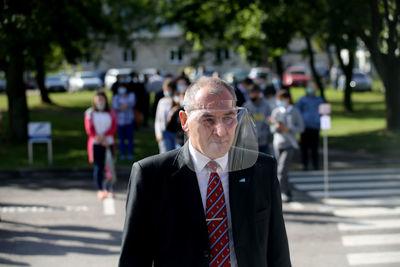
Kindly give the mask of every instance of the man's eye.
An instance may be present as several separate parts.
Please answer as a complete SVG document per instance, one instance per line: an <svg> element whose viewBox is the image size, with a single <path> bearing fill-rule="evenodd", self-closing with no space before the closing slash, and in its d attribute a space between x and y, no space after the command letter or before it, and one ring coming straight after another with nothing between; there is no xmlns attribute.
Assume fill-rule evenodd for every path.
<svg viewBox="0 0 400 267"><path fill-rule="evenodd" d="M231 124L234 120L234 118L232 117L224 117L223 119L223 123L226 124Z"/></svg>
<svg viewBox="0 0 400 267"><path fill-rule="evenodd" d="M215 119L209 118L205 119L204 118L203 122L209 125L214 125L215 123Z"/></svg>

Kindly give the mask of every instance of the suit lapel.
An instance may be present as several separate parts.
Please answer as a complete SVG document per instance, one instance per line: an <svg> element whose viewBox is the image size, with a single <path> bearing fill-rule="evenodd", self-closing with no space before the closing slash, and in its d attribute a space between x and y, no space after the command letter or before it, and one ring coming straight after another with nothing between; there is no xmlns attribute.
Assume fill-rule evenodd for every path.
<svg viewBox="0 0 400 267"><path fill-rule="evenodd" d="M232 226L232 230L234 241L236 245L240 245L240 241L239 238L243 223L247 219L246 212L250 204L249 201L249 189L252 177L252 168L249 169L231 172L229 174L229 197L231 213Z"/></svg>
<svg viewBox="0 0 400 267"><path fill-rule="evenodd" d="M173 165L176 169L176 171L172 173L170 182L174 184L174 187L179 195L188 218L184 218L194 226L188 229L196 229L199 233L198 237L201 242L208 245L208 233L203 205L196 175L189 167L191 163L187 142L179 152Z"/></svg>

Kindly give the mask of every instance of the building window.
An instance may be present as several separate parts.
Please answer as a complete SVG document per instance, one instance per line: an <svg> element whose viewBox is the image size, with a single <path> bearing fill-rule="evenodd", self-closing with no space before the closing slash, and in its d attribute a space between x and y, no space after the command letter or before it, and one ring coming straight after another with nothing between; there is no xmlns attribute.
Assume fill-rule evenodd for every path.
<svg viewBox="0 0 400 267"><path fill-rule="evenodd" d="M136 57L136 53L134 49L124 49L122 53L122 60L124 64L131 64L135 62Z"/></svg>
<svg viewBox="0 0 400 267"><path fill-rule="evenodd" d="M169 51L169 56L168 54L169 62L172 63L182 63L183 61L184 56L183 51L181 48L174 48Z"/></svg>
<svg viewBox="0 0 400 267"><path fill-rule="evenodd" d="M227 49L220 49L220 48L216 50L216 60L217 62L221 62L226 61L231 59L230 55L230 51Z"/></svg>

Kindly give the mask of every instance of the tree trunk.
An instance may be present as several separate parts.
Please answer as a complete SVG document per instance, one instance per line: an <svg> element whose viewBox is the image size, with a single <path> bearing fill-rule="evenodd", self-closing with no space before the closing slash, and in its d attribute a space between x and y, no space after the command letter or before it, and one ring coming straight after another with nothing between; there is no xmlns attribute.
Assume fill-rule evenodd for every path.
<svg viewBox="0 0 400 267"><path fill-rule="evenodd" d="M48 92L46 87L45 86L45 73L44 60L42 56L38 56L35 58L36 70L37 71L36 80L37 84L40 91L41 97L42 102L45 103L51 104L52 102L48 95Z"/></svg>
<svg viewBox="0 0 400 267"><path fill-rule="evenodd" d="M344 100L344 107L346 111L353 112L352 92L352 88L350 85L352 78L352 73L354 65L354 56L355 52L354 49L348 49L349 55L349 61L347 65L344 62L340 54L341 48L340 46L336 44L336 55L338 59L341 68L345 76Z"/></svg>
<svg viewBox="0 0 400 267"><path fill-rule="evenodd" d="M27 134L28 112L25 88L23 80L23 58L22 51L15 51L11 56L10 54L10 59L6 73L6 77L7 83L6 90L8 98L8 102L9 130L9 134L11 141L16 142L27 142Z"/></svg>
<svg viewBox="0 0 400 267"><path fill-rule="evenodd" d="M385 95L386 109L386 113L387 129L392 130L400 130L400 79L399 75L400 71L400 65L399 62L385 66L385 74L382 80L384 84L386 90Z"/></svg>
<svg viewBox="0 0 400 267"><path fill-rule="evenodd" d="M361 35L362 39L368 48L371 55L371 58L382 81L385 87L386 121L387 129L400 131L400 78L398 74L400 73L400 59L394 56L391 58L386 55L381 53L375 42L370 38L365 35Z"/></svg>
<svg viewBox="0 0 400 267"><path fill-rule="evenodd" d="M309 62L313 77L315 82L320 90L320 94L323 99L325 100L324 90L324 86L315 68L315 63L314 54L311 41L309 37L307 36L306 35L305 39L307 46L307 50L309 57Z"/></svg>

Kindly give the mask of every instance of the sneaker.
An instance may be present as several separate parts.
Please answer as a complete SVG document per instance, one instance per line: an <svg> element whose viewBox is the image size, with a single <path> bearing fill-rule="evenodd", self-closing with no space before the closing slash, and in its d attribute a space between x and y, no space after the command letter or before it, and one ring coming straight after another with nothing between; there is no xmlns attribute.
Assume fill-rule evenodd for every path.
<svg viewBox="0 0 400 267"><path fill-rule="evenodd" d="M105 198L106 196L106 192L104 191L99 190L97 193L97 198L101 200Z"/></svg>

